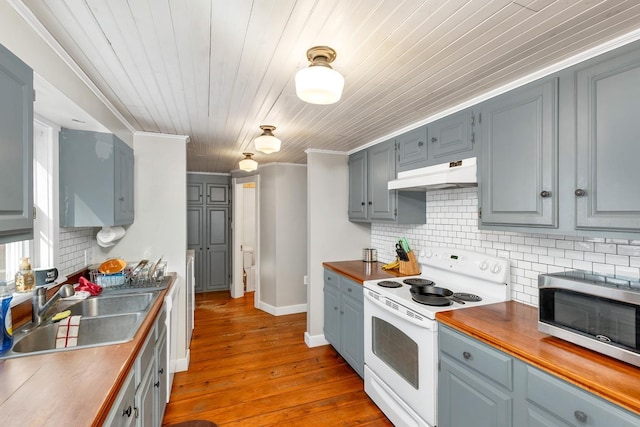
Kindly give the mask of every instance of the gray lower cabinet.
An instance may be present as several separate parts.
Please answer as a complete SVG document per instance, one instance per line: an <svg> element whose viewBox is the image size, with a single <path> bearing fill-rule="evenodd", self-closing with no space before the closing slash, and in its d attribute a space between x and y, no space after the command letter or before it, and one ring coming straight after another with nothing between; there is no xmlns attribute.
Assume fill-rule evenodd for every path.
<svg viewBox="0 0 640 427"><path fill-rule="evenodd" d="M640 51L634 51L578 71L576 75L577 141L576 166L576 229L604 229L640 231L640 187L637 182L638 159L640 159L640 128L637 123L640 111Z"/></svg>
<svg viewBox="0 0 640 427"><path fill-rule="evenodd" d="M356 222L390 222L402 224L426 224L426 194L422 192L416 192L388 190L388 182L396 178L396 145L394 140L390 140L351 155L349 159L349 220Z"/></svg>
<svg viewBox="0 0 640 427"><path fill-rule="evenodd" d="M168 361L167 348L166 309L164 305L161 312L140 351L132 369L129 373L119 392L118 396L103 425L111 427L145 427L150 426L157 427L161 426L167 401Z"/></svg>
<svg viewBox="0 0 640 427"><path fill-rule="evenodd" d="M32 69L0 44L0 105L0 140L2 144L0 155L0 244L20 240L33 239L33 73Z"/></svg>
<svg viewBox="0 0 640 427"><path fill-rule="evenodd" d="M216 291L229 289L230 281L230 256L231 250L230 243L230 185L228 176L189 173L187 179L187 247L194 250L194 260L195 288L196 292Z"/></svg>
<svg viewBox="0 0 640 427"><path fill-rule="evenodd" d="M329 342L362 378L364 374L364 323L363 290L361 285L325 268L324 273L324 335Z"/></svg>
<svg viewBox="0 0 640 427"><path fill-rule="evenodd" d="M113 134L66 129L62 128L59 137L59 195L60 225L64 227L83 227L125 225L134 223L134 150Z"/></svg>
<svg viewBox="0 0 640 427"><path fill-rule="evenodd" d="M480 169L481 180L479 191L480 225L525 225L533 227L558 227L558 193L557 164L558 146L557 129L558 83L556 78L539 83L535 83L492 99L480 105L480 123L482 138Z"/></svg>
<svg viewBox="0 0 640 427"><path fill-rule="evenodd" d="M640 425L640 417L577 387L444 325L439 327L438 427L497 426L530 427L555 426L628 427Z"/></svg>

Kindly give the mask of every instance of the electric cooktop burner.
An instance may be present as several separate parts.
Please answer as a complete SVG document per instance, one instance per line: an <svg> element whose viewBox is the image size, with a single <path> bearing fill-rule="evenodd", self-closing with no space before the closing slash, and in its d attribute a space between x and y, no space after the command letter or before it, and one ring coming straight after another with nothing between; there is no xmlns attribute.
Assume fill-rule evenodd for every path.
<svg viewBox="0 0 640 427"><path fill-rule="evenodd" d="M387 280L383 280L383 281L377 283L378 285L379 286L389 288L397 288L402 287L402 284L398 282L394 281Z"/></svg>
<svg viewBox="0 0 640 427"><path fill-rule="evenodd" d="M466 301L472 302L476 302L483 301L481 297L477 295L468 293L454 293L453 296L461 300Z"/></svg>
<svg viewBox="0 0 640 427"><path fill-rule="evenodd" d="M414 286L434 286L435 284L434 282L426 279L418 278L409 278L402 281L406 284Z"/></svg>

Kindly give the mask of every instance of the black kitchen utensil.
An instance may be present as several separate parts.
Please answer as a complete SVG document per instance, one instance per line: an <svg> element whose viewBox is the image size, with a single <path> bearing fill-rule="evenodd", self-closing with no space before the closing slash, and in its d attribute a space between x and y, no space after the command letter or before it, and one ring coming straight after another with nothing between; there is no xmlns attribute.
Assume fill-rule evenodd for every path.
<svg viewBox="0 0 640 427"><path fill-rule="evenodd" d="M409 261L409 258L407 254L399 243L397 243L396 246L396 252L398 256L399 260L404 261Z"/></svg>
<svg viewBox="0 0 640 427"><path fill-rule="evenodd" d="M444 288L433 286L428 286L412 285L410 290L412 294L417 295L429 296L438 297L443 297L462 304L466 304L463 300L455 296L451 290Z"/></svg>

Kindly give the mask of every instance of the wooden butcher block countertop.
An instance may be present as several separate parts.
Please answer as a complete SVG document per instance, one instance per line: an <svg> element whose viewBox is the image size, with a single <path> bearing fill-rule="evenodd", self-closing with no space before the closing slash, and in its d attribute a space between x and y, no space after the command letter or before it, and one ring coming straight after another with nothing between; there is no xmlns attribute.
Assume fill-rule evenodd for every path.
<svg viewBox="0 0 640 427"><path fill-rule="evenodd" d="M437 313L435 317L438 321L514 356L530 364L636 413L640 415L640 368L608 357L538 331L537 326L537 309L518 302L511 301L502 303Z"/></svg>
<svg viewBox="0 0 640 427"><path fill-rule="evenodd" d="M323 266L333 271L361 284L366 280L393 279L399 277L405 277L406 275L401 274L396 270L381 270L384 263L376 262L364 262L360 260L353 260L349 261L324 262Z"/></svg>
<svg viewBox="0 0 640 427"><path fill-rule="evenodd" d="M66 351L8 359L0 361L0 424L4 427L21 426L79 426L102 425L128 373L133 366L135 359L163 304L165 294L175 282L176 276L173 272L172 278L166 289L162 290L133 339L127 343Z"/></svg>

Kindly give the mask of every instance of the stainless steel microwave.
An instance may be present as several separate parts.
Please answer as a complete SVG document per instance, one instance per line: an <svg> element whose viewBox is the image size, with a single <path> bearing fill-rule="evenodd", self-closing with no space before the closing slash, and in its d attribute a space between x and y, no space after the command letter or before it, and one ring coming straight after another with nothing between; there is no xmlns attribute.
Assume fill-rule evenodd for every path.
<svg viewBox="0 0 640 427"><path fill-rule="evenodd" d="M640 367L640 282L636 280L595 274L583 271L575 270L566 272L539 275L538 281L539 289L539 310L538 329L543 332Z"/></svg>

